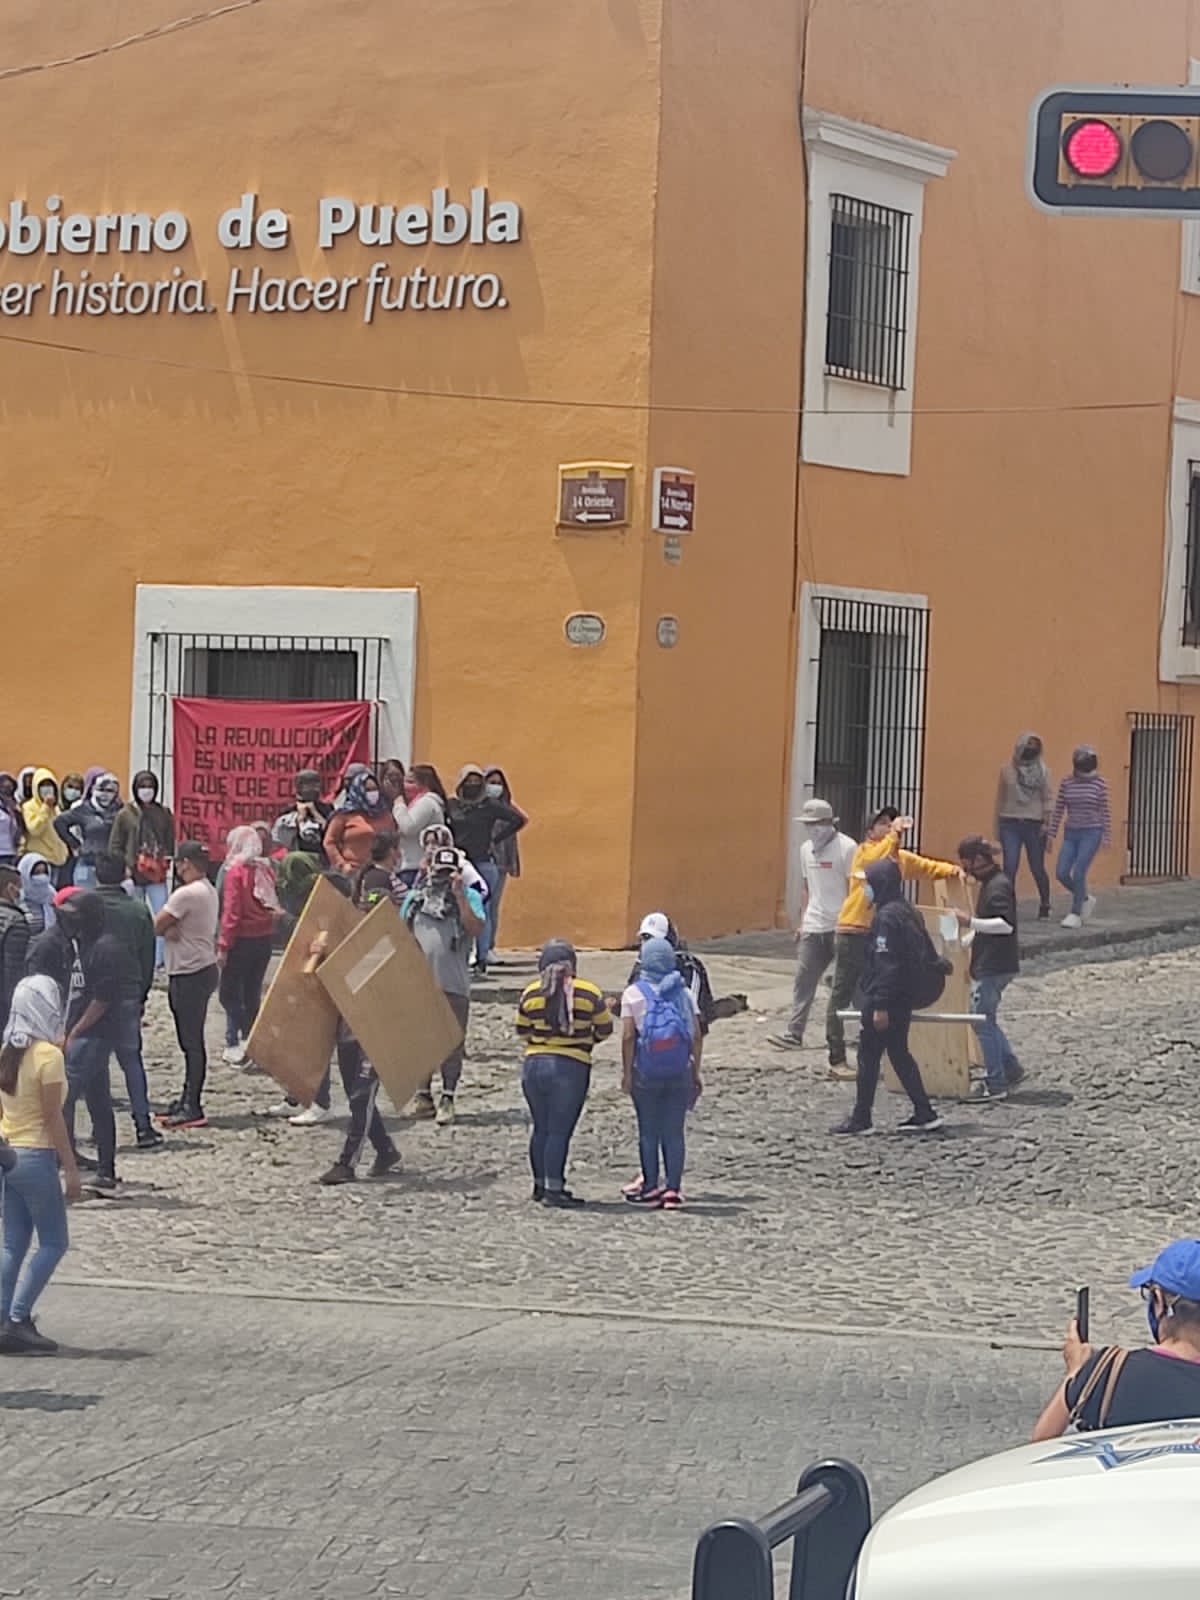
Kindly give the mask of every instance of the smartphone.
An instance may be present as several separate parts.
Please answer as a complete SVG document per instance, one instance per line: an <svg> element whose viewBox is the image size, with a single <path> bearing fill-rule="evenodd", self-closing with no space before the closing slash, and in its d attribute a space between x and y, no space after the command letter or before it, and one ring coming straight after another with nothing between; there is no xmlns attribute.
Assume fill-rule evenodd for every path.
<svg viewBox="0 0 1200 1600"><path fill-rule="evenodd" d="M1077 1291L1075 1320L1081 1342L1088 1343L1090 1334L1090 1288L1082 1287Z"/></svg>

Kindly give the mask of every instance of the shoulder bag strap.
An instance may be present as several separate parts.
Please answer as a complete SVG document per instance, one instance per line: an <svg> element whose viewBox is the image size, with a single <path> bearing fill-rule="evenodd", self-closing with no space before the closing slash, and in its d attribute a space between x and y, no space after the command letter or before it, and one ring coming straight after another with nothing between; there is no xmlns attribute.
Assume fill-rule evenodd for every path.
<svg viewBox="0 0 1200 1600"><path fill-rule="evenodd" d="M1076 1423L1091 1397L1105 1378L1119 1355L1122 1359L1125 1354L1117 1345L1106 1349L1097 1362L1085 1386L1069 1414L1069 1422Z"/></svg>
<svg viewBox="0 0 1200 1600"><path fill-rule="evenodd" d="M1125 1350L1119 1350L1109 1369L1109 1373L1098 1417L1098 1426L1101 1430L1107 1426L1110 1413L1120 1375L1129 1353Z"/></svg>

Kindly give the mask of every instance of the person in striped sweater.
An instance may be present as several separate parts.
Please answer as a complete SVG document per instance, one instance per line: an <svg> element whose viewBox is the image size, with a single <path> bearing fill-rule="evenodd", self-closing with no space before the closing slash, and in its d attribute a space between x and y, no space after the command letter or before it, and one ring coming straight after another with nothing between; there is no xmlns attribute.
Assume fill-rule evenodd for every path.
<svg viewBox="0 0 1200 1600"><path fill-rule="evenodd" d="M1046 842L1051 845L1065 816L1064 837L1056 868L1056 878L1072 895L1071 911L1062 919L1062 926L1075 929L1092 914L1096 899L1088 893L1087 874L1098 851L1111 845L1111 814L1108 788L1104 777L1098 773L1098 757L1095 748L1085 745L1074 749L1072 775L1061 780Z"/></svg>

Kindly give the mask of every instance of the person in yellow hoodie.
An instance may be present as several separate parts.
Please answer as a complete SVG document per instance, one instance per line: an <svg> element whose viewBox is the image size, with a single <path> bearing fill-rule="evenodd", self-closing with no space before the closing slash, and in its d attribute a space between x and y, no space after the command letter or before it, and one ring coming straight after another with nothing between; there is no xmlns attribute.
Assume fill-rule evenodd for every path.
<svg viewBox="0 0 1200 1600"><path fill-rule="evenodd" d="M68 858L68 848L53 826L59 812L59 786L53 773L45 766L35 769L32 786L32 797L23 803L22 810L26 834L25 851L41 855L54 867L61 867Z"/></svg>
<svg viewBox="0 0 1200 1600"><path fill-rule="evenodd" d="M856 1068L847 1065L844 1025L837 1013L852 1007L863 971L867 938L875 912L866 895L865 869L870 864L890 857L896 861L905 880L935 880L964 877L960 865L929 859L901 848L900 840L913 825L913 818L901 815L895 806L882 807L872 818L863 841L858 847L850 865L848 893L840 911L835 934L835 964L826 1022L826 1032L830 1077L851 1082L856 1078Z"/></svg>

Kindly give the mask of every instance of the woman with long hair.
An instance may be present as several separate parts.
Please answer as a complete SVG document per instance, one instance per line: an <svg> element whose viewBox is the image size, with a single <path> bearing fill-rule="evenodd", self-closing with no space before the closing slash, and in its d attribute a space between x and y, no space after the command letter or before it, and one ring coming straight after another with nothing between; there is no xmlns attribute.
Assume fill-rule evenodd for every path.
<svg viewBox="0 0 1200 1600"><path fill-rule="evenodd" d="M404 780L402 793L395 801L393 807L394 826L400 842L400 875L409 888L414 883L424 858L423 835L426 829L445 823L446 794L440 777L433 765L418 763L410 768Z"/></svg>
<svg viewBox="0 0 1200 1600"><path fill-rule="evenodd" d="M240 1066L246 1059L245 1045L260 1007L264 979L270 961L275 920L281 911L272 863L264 859L261 834L253 825L231 829L226 857L217 956L220 978L219 998L228 1018L226 1063Z"/></svg>
<svg viewBox="0 0 1200 1600"><path fill-rule="evenodd" d="M23 852L24 822L17 798L17 780L13 774L0 771L0 865L16 866Z"/></svg>
<svg viewBox="0 0 1200 1600"><path fill-rule="evenodd" d="M601 988L577 975L576 949L566 940L554 939L544 944L539 959L539 976L526 986L517 1008L516 1028L526 1047L521 1087L533 1120L529 1151L533 1180L532 1200L554 1208L573 1208L585 1203L567 1188L565 1178L570 1143L588 1094L594 1045L612 1034L614 1024Z"/></svg>
<svg viewBox="0 0 1200 1600"><path fill-rule="evenodd" d="M32 1316L37 1302L68 1246L65 1200L78 1200L81 1192L79 1171L63 1113L67 1085L63 1051L64 1013L62 991L50 976L38 975L23 979L16 988L0 1051L0 1129L16 1160L4 1178L3 1248L0 1257L0 1349L27 1354L53 1354L58 1346L39 1332Z"/></svg>
<svg viewBox="0 0 1200 1600"><path fill-rule="evenodd" d="M447 805L447 819L453 831L456 845L483 877L488 889L489 907L484 929L475 941L475 973L480 976L486 976L493 940L491 904L499 879L499 870L494 856L497 844L520 831L526 824L525 814L488 792L483 768L469 763L460 772L456 793Z"/></svg>

